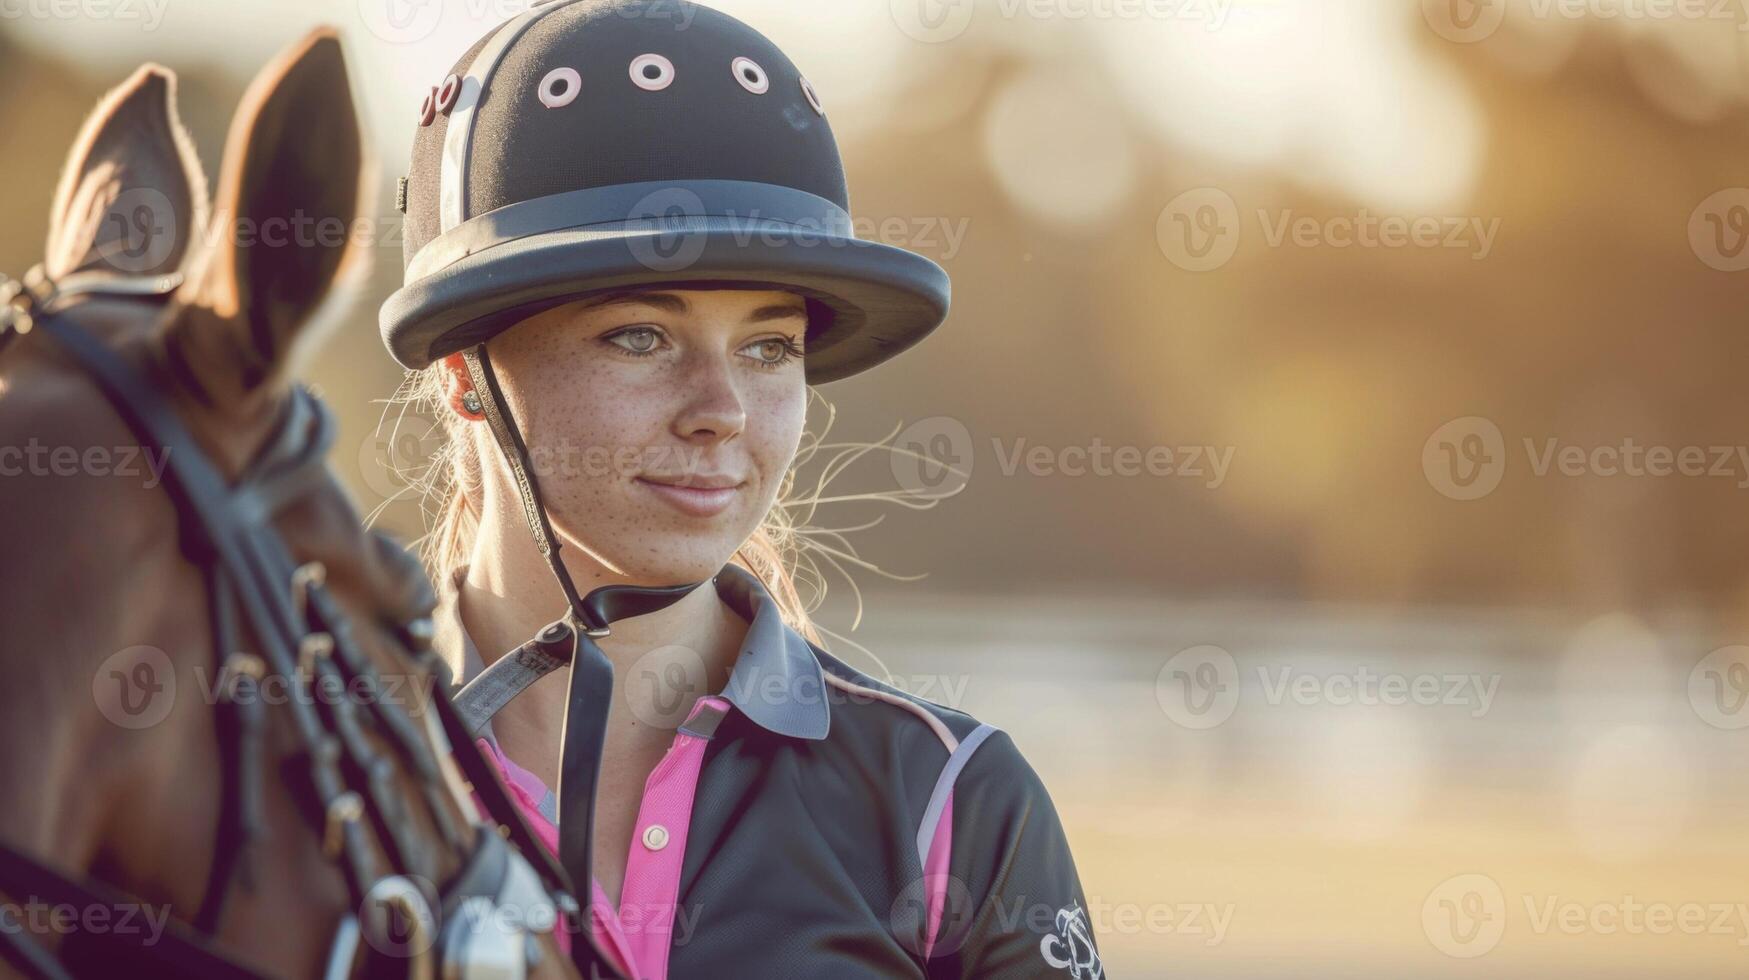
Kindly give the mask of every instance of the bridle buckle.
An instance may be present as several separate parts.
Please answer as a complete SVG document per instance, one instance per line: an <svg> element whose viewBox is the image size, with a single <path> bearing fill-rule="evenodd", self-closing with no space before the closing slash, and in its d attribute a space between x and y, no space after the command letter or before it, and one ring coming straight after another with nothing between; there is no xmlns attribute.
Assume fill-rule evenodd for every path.
<svg viewBox="0 0 1749 980"><path fill-rule="evenodd" d="M337 795L328 804L325 811L325 824L323 848L325 855L332 859L340 855L344 845L344 832L347 826L357 823L364 815L364 801L356 791L348 790Z"/></svg>
<svg viewBox="0 0 1749 980"><path fill-rule="evenodd" d="M266 675L266 663L260 656L245 652L236 652L228 655L224 663L223 672L222 696L225 701L233 703L237 702L242 693L245 680L258 686Z"/></svg>
<svg viewBox="0 0 1749 980"><path fill-rule="evenodd" d="M23 281L12 279L0 273L0 333L22 336L30 332L34 325L34 314L38 305L37 295Z"/></svg>

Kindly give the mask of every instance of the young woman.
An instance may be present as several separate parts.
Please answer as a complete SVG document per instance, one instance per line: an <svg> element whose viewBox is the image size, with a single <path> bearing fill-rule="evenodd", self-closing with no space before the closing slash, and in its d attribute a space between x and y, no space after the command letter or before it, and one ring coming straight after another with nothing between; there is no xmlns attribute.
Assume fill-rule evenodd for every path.
<svg viewBox="0 0 1749 980"><path fill-rule="evenodd" d="M818 93L781 51L749 26L697 4L561 0L539 4L483 37L426 96L401 201L407 214L407 283L382 308L384 341L445 413L454 476L428 551L443 595L437 643L457 674L457 701L540 838L589 896L587 922L569 946L579 966L635 977L1102 977L1071 850L1046 790L1007 734L964 713L901 692L821 650L788 575L789 535L778 503L802 436L809 387L868 369L918 342L946 317L948 277L926 257L853 237L840 156Z"/></svg>

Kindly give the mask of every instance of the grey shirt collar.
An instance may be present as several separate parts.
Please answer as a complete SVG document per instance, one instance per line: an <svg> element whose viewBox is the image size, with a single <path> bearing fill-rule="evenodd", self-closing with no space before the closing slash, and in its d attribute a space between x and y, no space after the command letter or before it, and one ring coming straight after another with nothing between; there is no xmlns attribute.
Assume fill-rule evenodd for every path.
<svg viewBox="0 0 1749 980"><path fill-rule="evenodd" d="M830 707L825 695L823 669L810 643L783 620L780 609L763 584L750 572L733 563L725 565L713 579L719 598L750 623L726 686L718 693L756 723L774 733L805 740L825 739L830 727ZM462 623L458 605L459 587L466 577L467 567L463 565L439 585L439 602L433 616L435 622L434 647L448 663L461 665L458 687L481 673L485 664ZM497 744L489 722L480 734Z"/></svg>

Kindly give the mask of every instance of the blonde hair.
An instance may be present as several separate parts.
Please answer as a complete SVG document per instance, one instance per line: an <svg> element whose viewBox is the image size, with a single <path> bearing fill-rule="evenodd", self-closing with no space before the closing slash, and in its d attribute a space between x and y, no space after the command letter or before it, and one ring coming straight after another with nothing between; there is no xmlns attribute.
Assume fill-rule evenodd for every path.
<svg viewBox="0 0 1749 980"><path fill-rule="evenodd" d="M879 523L839 529L810 526L820 503L858 500L890 502L914 509L928 509L963 489L963 482L948 492L906 488L834 497L824 496L825 485L866 453L880 449L925 460L921 454L886 444L901 431L898 426L880 442L829 444L822 441L836 417L834 408L810 386L809 399L825 407L826 423L819 436L805 435L771 510L730 560L755 575L769 591L789 626L824 648L822 633L838 636L816 625L812 614L827 594L823 565L836 569L858 594L852 629L861 621L861 596L845 565L860 567L900 581L925 577L894 575L860 558L844 535ZM429 447L436 432L436 448L424 459L390 462L408 489L420 495L427 532L415 542L426 570L440 583L468 562L479 533L478 501L483 473L480 446L491 441L472 437L470 424L449 407L448 380L440 361L420 371L409 371L390 403L402 406L395 430L408 423L408 414L424 416L431 428L414 443ZM817 485L807 495L796 494L798 470L821 451L837 452L825 465ZM932 459L943 470L960 473L950 465Z"/></svg>

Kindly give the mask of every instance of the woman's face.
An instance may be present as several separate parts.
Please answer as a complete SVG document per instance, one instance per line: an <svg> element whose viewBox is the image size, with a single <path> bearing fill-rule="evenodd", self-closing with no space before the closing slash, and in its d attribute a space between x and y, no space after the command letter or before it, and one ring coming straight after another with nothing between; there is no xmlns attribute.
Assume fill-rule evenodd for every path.
<svg viewBox="0 0 1749 980"><path fill-rule="evenodd" d="M534 316L490 340L487 350L524 438L555 531L634 583L656 585L699 581L715 573L764 520L797 450L806 415L806 388L802 357L807 321L804 299L788 292L725 289L630 292L583 300ZM484 458L499 458L484 423L475 429ZM515 490L504 506L516 514Z"/></svg>

